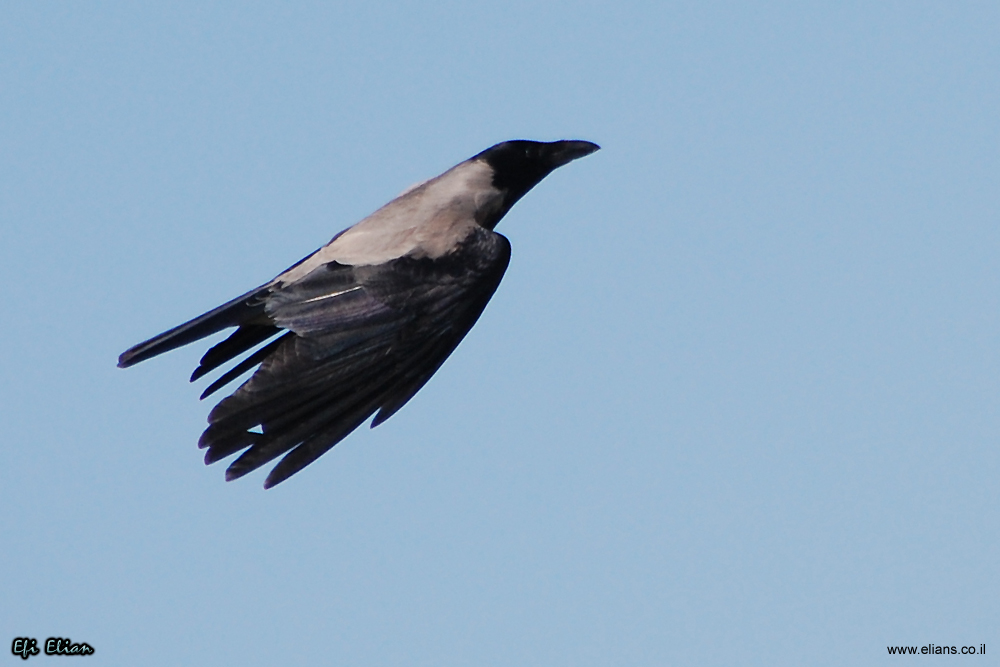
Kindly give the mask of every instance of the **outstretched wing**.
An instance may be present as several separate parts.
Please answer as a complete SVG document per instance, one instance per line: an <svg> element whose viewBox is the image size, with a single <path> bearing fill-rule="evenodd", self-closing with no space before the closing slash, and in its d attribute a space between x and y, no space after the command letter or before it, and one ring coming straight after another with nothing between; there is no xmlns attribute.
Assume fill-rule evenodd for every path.
<svg viewBox="0 0 1000 667"><path fill-rule="evenodd" d="M227 480L238 478L284 454L265 482L265 488L276 485L321 456L377 411L372 427L394 414L426 383L476 322L501 280L510 259L510 243L500 234L477 227L451 252L437 258L405 256L380 265L348 266L331 261L289 285L275 284L261 299L266 320L242 326L229 338L207 352L192 380L277 333L288 331L243 360L206 390L207 395L259 363L254 375L210 412L208 426L198 445L207 448L206 464L246 449L227 469Z"/></svg>

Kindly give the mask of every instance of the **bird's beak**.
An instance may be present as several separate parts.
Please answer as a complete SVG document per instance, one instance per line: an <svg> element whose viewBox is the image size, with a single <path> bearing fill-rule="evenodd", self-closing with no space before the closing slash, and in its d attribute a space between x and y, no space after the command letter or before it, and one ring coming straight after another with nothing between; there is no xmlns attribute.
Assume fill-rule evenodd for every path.
<svg viewBox="0 0 1000 667"><path fill-rule="evenodd" d="M551 142L549 159L553 169L564 165L572 161L590 154L600 149L600 146L591 142L580 140L564 140L564 141Z"/></svg>

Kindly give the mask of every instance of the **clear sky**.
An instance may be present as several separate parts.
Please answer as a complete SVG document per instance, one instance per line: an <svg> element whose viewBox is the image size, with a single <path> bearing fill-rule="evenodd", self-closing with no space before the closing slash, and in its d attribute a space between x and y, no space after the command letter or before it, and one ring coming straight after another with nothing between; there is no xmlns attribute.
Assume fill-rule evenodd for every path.
<svg viewBox="0 0 1000 667"><path fill-rule="evenodd" d="M0 638L65 636L96 648L87 665L756 665L892 665L887 645L1000 646L1000 454L1000 6L995 2L549 3L508 1L431 3L5 3L0 22L0 278L4 287L0 364L4 464L0 468ZM211 407L186 380L207 345L194 345L124 371L114 366L123 349L261 284L400 192L499 141L512 138L592 140L604 150L557 171L519 203L498 228L513 244L511 268L479 323L422 393L377 430L361 429L303 472L269 492L261 489L266 469L227 485L223 465L204 466L196 443ZM943 663L988 665L988 656L932 658Z"/></svg>

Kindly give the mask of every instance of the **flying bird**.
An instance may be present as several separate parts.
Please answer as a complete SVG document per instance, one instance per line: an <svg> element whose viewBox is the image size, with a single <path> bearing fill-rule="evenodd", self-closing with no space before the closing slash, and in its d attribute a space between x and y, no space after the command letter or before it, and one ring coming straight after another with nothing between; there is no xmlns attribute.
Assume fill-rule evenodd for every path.
<svg viewBox="0 0 1000 667"><path fill-rule="evenodd" d="M500 143L410 189L264 285L130 349L119 356L118 367L127 367L234 326L236 331L206 352L191 377L192 382L242 355L247 354L203 391L203 399L257 366L251 377L212 409L199 443L208 465L242 451L226 470L226 481L237 479L283 455L266 479L264 488L275 486L317 459L373 415L372 428L394 415L428 381L476 322L504 275L510 256L510 241L493 230L510 208L553 170L599 149L595 143L577 140L548 142L517 140Z"/></svg>

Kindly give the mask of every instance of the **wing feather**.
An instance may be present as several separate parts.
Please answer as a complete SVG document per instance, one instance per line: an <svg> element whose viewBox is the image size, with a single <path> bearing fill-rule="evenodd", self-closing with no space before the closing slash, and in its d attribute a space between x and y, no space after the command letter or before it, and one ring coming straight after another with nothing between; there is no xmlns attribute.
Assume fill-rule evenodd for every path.
<svg viewBox="0 0 1000 667"><path fill-rule="evenodd" d="M209 349L201 359L199 365L192 374L190 381L196 380L258 344L279 333L280 329L274 326L249 324L241 326L225 340Z"/></svg>
<svg viewBox="0 0 1000 667"><path fill-rule="evenodd" d="M267 478L266 488L282 482L326 452L374 414L373 427L391 417L421 389L474 325L500 282L510 259L509 241L498 234L478 227L451 253L432 259L406 256L378 266L347 266L330 261L291 284L272 284L263 308L274 329L288 329L288 333L263 347L210 386L207 395L259 362L260 366L248 380L213 409L198 446L207 447L206 463L214 462L246 449L227 469L227 479L235 479L284 455ZM215 367L252 345L265 340L264 330L237 332L207 353L201 365Z"/></svg>

